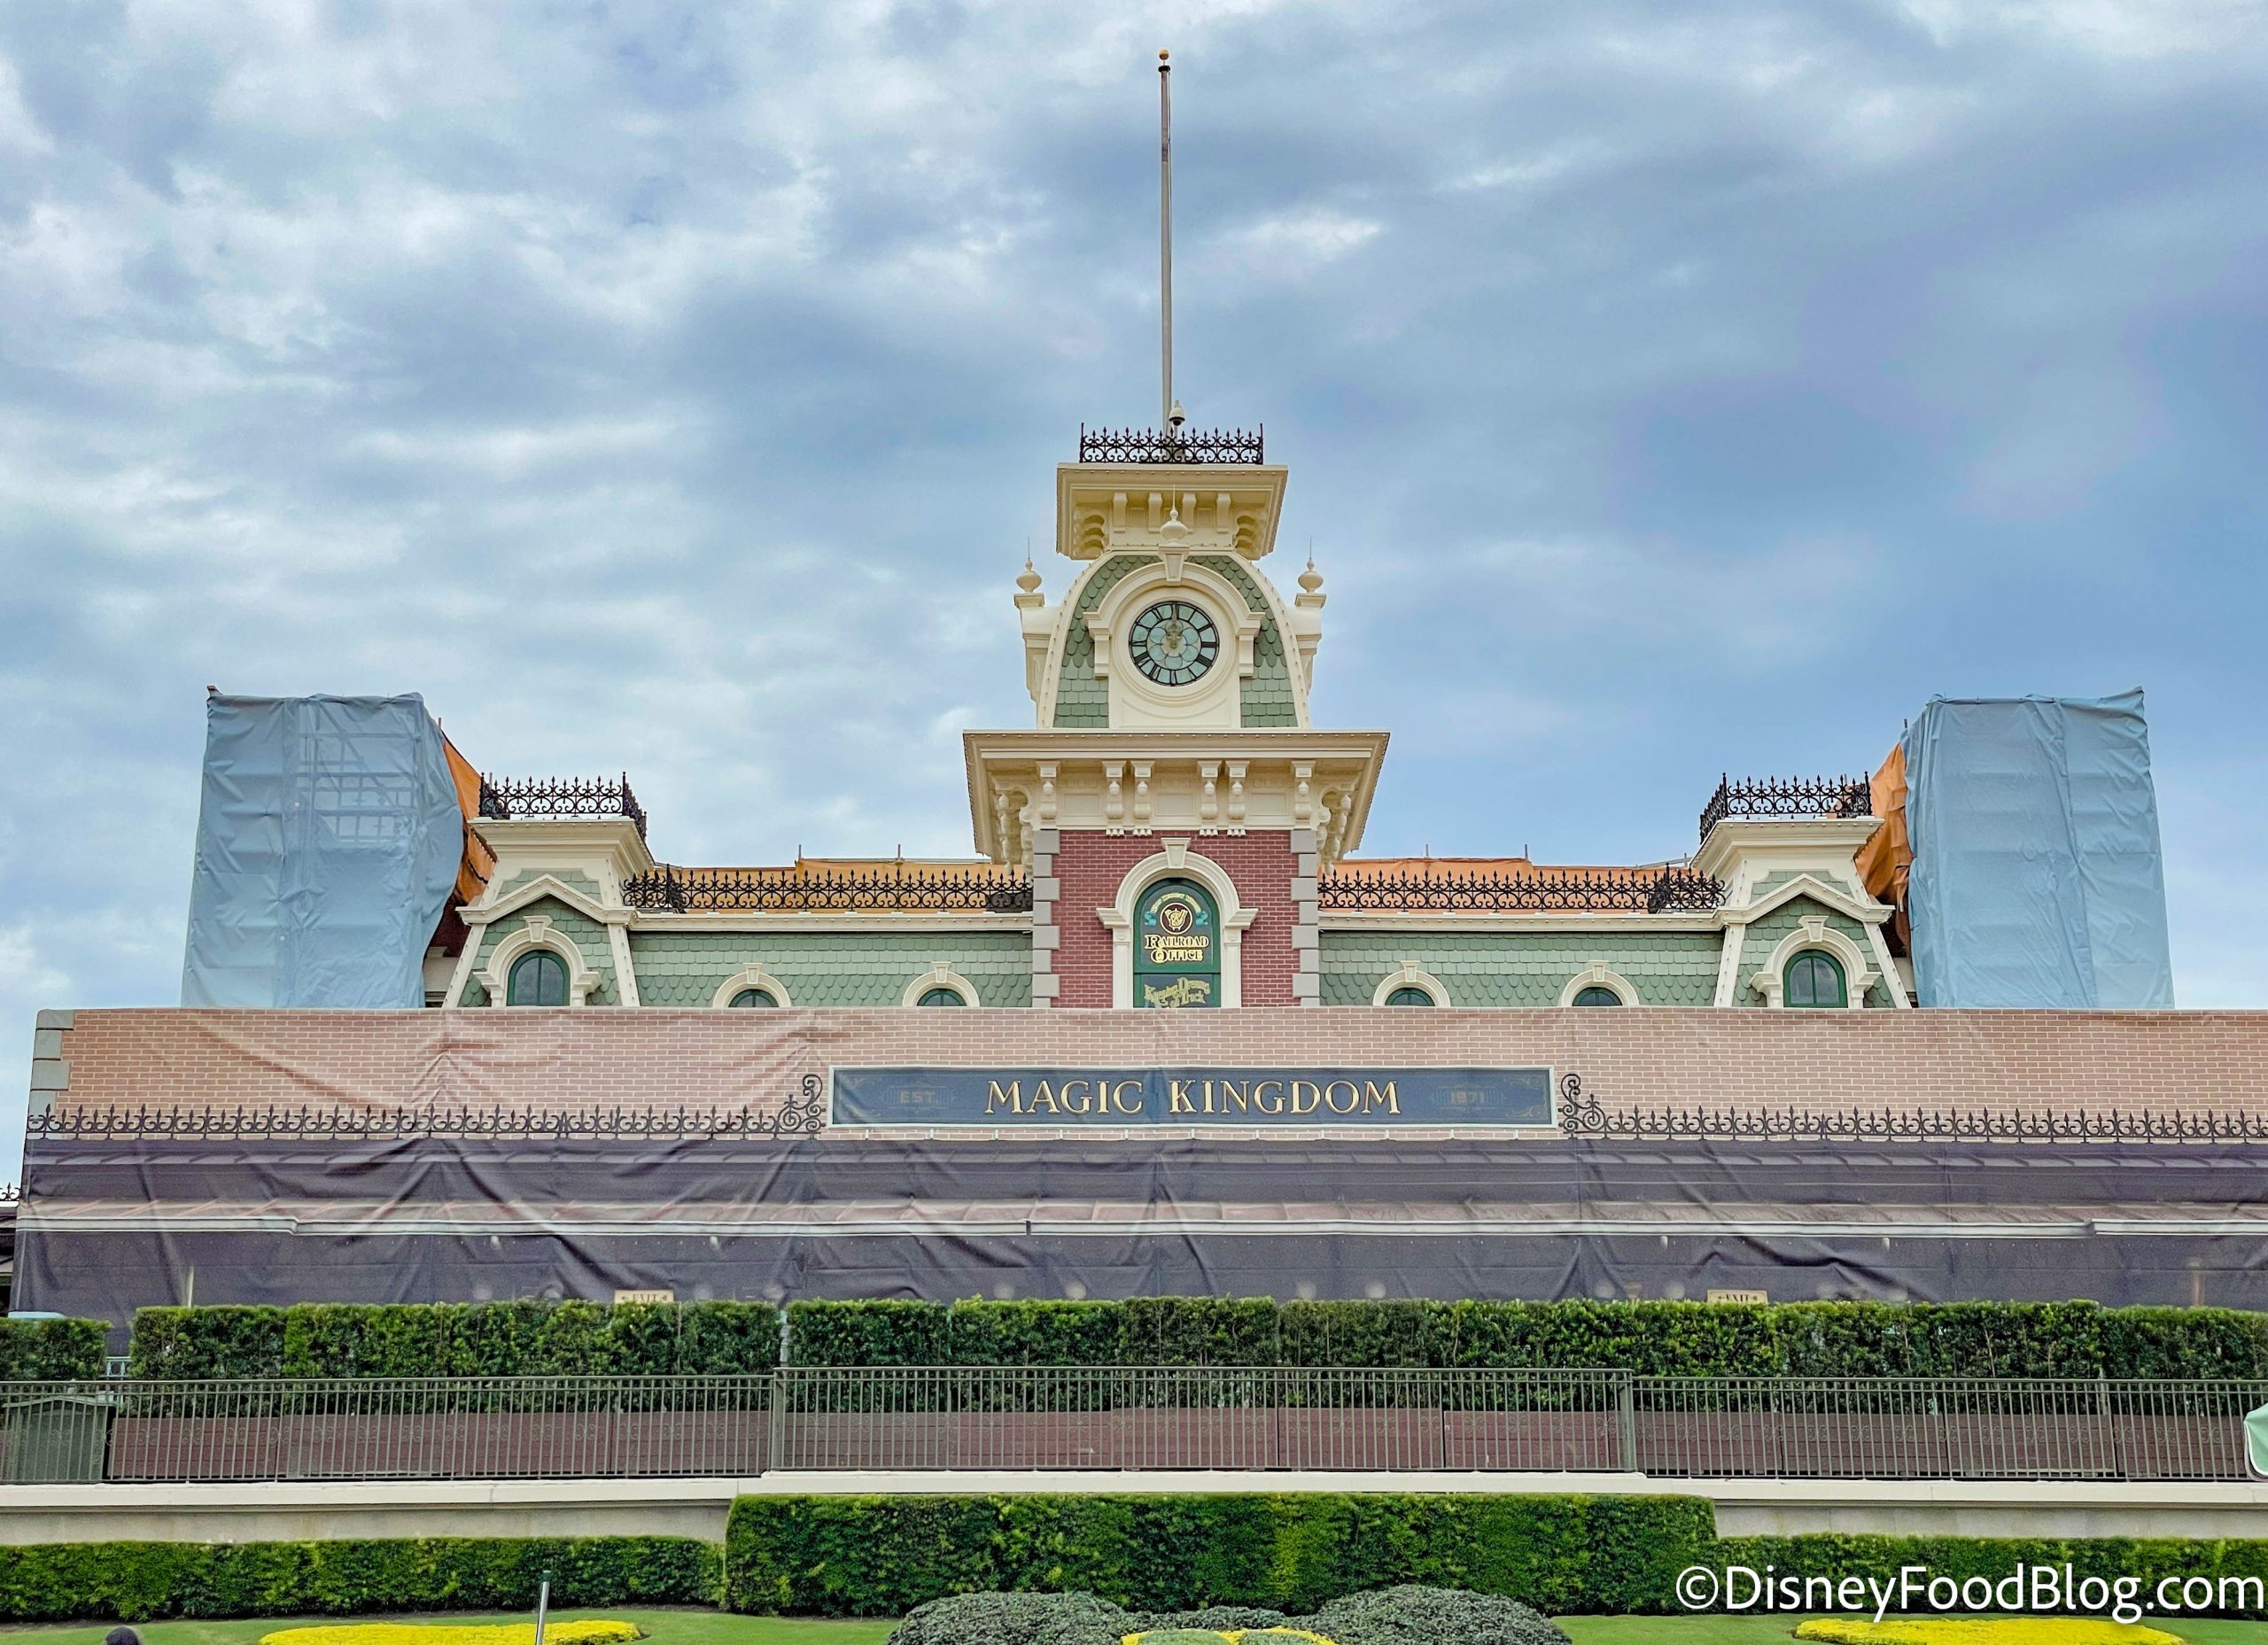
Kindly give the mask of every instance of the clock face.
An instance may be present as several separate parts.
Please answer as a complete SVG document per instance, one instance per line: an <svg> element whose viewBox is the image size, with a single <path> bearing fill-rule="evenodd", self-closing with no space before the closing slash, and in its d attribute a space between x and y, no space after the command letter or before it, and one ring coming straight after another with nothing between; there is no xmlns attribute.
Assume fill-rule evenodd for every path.
<svg viewBox="0 0 2268 1645"><path fill-rule="evenodd" d="M1210 670L1219 653L1219 635L1213 619L1200 607L1182 600L1166 600L1149 606L1138 616L1130 632L1129 642L1133 662L1145 677L1162 686L1182 686L1195 680Z"/></svg>

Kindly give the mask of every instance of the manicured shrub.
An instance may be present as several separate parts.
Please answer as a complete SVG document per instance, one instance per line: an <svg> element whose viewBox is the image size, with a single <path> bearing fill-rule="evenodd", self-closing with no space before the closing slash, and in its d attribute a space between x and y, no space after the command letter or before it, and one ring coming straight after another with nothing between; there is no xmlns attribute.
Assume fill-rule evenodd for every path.
<svg viewBox="0 0 2268 1645"><path fill-rule="evenodd" d="M103 1375L108 1326L103 1321L75 1319L0 1319L0 1381L66 1381L97 1379Z"/></svg>
<svg viewBox="0 0 2268 1645"><path fill-rule="evenodd" d="M1276 1302L1264 1299L1149 1298L1115 1301L798 1301L786 1310L788 1363L805 1367L1275 1365L1323 1368L1613 1369L1652 1376L2260 1377L2268 1377L2268 1315L2218 1308L2104 1308L2092 1303L1775 1304L1569 1300ZM649 1305L510 1301L473 1305L338 1305L142 1309L135 1322L131 1369L138 1376L195 1377L763 1372L781 1362L781 1312L765 1303ZM96 1322L10 1322L55 1345L50 1360L18 1356L23 1364L101 1364ZM11 1363L8 1339L0 1336L0 1370Z"/></svg>
<svg viewBox="0 0 2268 1645"><path fill-rule="evenodd" d="M940 1305L919 1301L872 1300L829 1303L800 1301L788 1305L789 1362L796 1366L879 1366L950 1364L949 1308Z"/></svg>
<svg viewBox="0 0 2268 1645"><path fill-rule="evenodd" d="M1537 1611L1508 1597L1451 1589L1407 1585L1342 1597L1324 1606L1308 1625L1337 1645L1570 1645L1567 1635Z"/></svg>
<svg viewBox="0 0 2268 1645"><path fill-rule="evenodd" d="M887 1645L1115 1645L1140 1625L1120 1608L1087 1593L1052 1594L978 1592L948 1597L917 1607L892 1633Z"/></svg>
<svg viewBox="0 0 2268 1645"><path fill-rule="evenodd" d="M12 1622L109 1618L130 1622L172 1617L207 1618L492 1609L519 1610L532 1606L542 1572L551 1572L553 1602L561 1605L714 1602L718 1588L718 1549L704 1540L676 1537L432 1539L233 1544L112 1542L0 1548L0 1618Z"/></svg>
<svg viewBox="0 0 2268 1645"><path fill-rule="evenodd" d="M1283 1628L1291 1625L1292 1619L1280 1611L1248 1606L1221 1605L1207 1607L1196 1611L1158 1614L1137 1613L1133 1618L1136 1628L1144 1631L1175 1629L1215 1631Z"/></svg>
<svg viewBox="0 0 2268 1645"><path fill-rule="evenodd" d="M1671 1604L1674 1576L1709 1548L1713 1524L1709 1502L1697 1498L1300 1493L1112 1495L742 1497L727 1520L725 1595L727 1608L748 1612L855 1616L897 1615L946 1595L991 1591L1087 1592L1134 1612L1186 1613L1221 1604L1300 1615L1353 1592L1411 1582L1507 1594L1549 1612L1659 1610Z"/></svg>
<svg viewBox="0 0 2268 1645"><path fill-rule="evenodd" d="M484 1304L306 1304L283 1307L144 1308L136 1315L128 1368L135 1376L194 1378L646 1375L768 1372L779 1362L780 1310L771 1304L725 1301L671 1305L513 1300Z"/></svg>

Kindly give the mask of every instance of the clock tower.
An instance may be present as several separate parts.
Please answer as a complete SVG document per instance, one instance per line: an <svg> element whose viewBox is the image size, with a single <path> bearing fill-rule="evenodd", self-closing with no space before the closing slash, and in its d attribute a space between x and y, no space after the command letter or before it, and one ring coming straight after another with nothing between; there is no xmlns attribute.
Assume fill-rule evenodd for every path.
<svg viewBox="0 0 2268 1645"><path fill-rule="evenodd" d="M1059 599L1048 599L1043 577L1028 564L1016 591L1034 727L965 733L967 780L979 848L998 862L1029 867L1034 885L1033 997L1036 1006L1177 1008L1311 1005L1317 1001L1317 875L1358 842L1386 741L1385 732L1317 730L1308 710L1325 597L1312 565L1287 601L1262 569L1275 547L1287 470L1266 463L1259 434L1184 432L1177 421L1164 432L1082 431L1078 461L1058 468L1055 551L1074 568Z"/></svg>

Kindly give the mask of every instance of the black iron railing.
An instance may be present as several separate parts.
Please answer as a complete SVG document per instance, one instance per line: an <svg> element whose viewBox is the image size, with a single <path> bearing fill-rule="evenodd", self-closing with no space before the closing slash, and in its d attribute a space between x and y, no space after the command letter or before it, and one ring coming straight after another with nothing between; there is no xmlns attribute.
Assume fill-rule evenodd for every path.
<svg viewBox="0 0 2268 1645"><path fill-rule="evenodd" d="M1079 438L1079 460L1082 463L1259 465L1263 460L1263 430L1160 431L1142 429L1089 429L1082 423Z"/></svg>
<svg viewBox="0 0 2268 1645"><path fill-rule="evenodd" d="M889 865L804 871L794 875L715 870L692 872L665 865L624 881L621 893L628 907L653 912L947 912L1020 913L1032 911L1032 893L1029 880L1019 872L1005 870L980 877L940 869Z"/></svg>
<svg viewBox="0 0 2268 1645"><path fill-rule="evenodd" d="M1664 1377L1613 1369L914 1366L676 1376L152 1380L0 1384L0 1459L11 1481L138 1486L154 1483L753 1476L774 1471L1201 1470L1639 1473L1684 1478L2247 1480L2245 1416L2268 1395L2260 1379Z"/></svg>
<svg viewBox="0 0 2268 1645"><path fill-rule="evenodd" d="M1699 835L1705 842L1716 824L1729 818L1862 818L1871 815L1871 785L1866 777L1775 778L1732 780L1725 775L1699 818Z"/></svg>
<svg viewBox="0 0 2268 1645"><path fill-rule="evenodd" d="M1558 1121L1565 1136L1574 1140L1644 1141L1719 1140L1744 1142L2065 1145L2069 1144L2268 1145L2268 1117L2246 1111L2072 1110L2060 1111L1856 1106L1840 1109L1606 1106L1596 1093L1585 1090L1579 1073L1561 1076Z"/></svg>
<svg viewBox="0 0 2268 1645"><path fill-rule="evenodd" d="M1421 878L1366 871L1359 865L1341 865L1319 877L1318 903L1324 909L1369 912L1666 912L1712 910L1722 902L1726 888L1713 878L1679 867L1651 871L1588 871L1552 875L1491 873L1487 871L1445 871Z"/></svg>
<svg viewBox="0 0 2268 1645"><path fill-rule="evenodd" d="M614 780L601 779L501 779L484 773L480 780L479 813L484 819L509 819L540 818L587 819L624 818L633 822L642 840L647 831L647 815L635 798L625 774Z"/></svg>
<svg viewBox="0 0 2268 1645"><path fill-rule="evenodd" d="M804 1075L784 1106L775 1109L594 1106L566 1109L531 1109L494 1106L346 1108L266 1106L156 1106L55 1110L31 1114L27 1126L27 1137L83 1140L145 1138L345 1140L408 1137L660 1139L757 1137L785 1139L818 1135L825 1124L824 1085L820 1075Z"/></svg>

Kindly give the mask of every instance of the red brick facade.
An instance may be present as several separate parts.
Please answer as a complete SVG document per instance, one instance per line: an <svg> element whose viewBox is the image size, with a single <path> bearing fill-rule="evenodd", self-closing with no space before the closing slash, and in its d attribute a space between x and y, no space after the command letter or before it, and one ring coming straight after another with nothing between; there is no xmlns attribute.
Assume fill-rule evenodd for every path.
<svg viewBox="0 0 2268 1645"><path fill-rule="evenodd" d="M70 1028L48 1031L35 1076L64 1111L181 1106L291 1110L413 1105L435 1107L777 1109L805 1075L838 1065L1153 1067L1208 1060L1229 1066L1541 1065L1575 1073L1610 1106L1827 1109L2258 1112L2268 1101L2268 1013L1788 1012L1696 1009L1397 1011L1353 1007L1312 1011L630 1010L330 1012L125 1010L77 1012Z"/></svg>
<svg viewBox="0 0 2268 1645"><path fill-rule="evenodd" d="M1060 888L1055 913L1060 936L1054 967L1061 981L1058 1004L1063 1007L1109 1008L1113 1003L1113 934L1094 912L1115 904L1127 873L1163 849L1159 836L1065 831L1053 864ZM1290 891L1296 865L1288 833L1278 832L1191 837L1187 854L1211 861L1230 875L1244 904L1257 911L1242 940L1242 1003L1247 1006L1291 1006L1296 963L1293 938L1295 912Z"/></svg>

